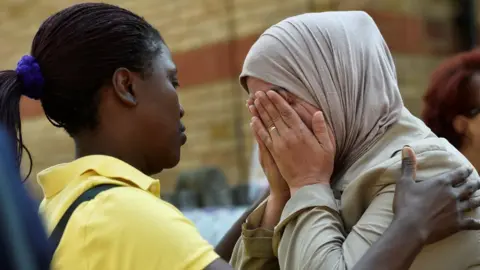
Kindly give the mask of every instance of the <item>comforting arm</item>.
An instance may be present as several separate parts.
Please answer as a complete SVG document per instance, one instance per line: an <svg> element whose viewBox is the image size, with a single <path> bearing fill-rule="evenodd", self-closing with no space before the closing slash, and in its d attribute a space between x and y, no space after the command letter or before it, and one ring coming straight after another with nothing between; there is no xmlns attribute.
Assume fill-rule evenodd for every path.
<svg viewBox="0 0 480 270"><path fill-rule="evenodd" d="M353 190L355 194L361 192L366 193L350 201L350 205L369 205L350 232L346 232L331 190L328 185L313 185L300 189L286 205L277 233L282 237L279 243L274 243L274 248L277 244L281 269L405 269L411 264L411 269L454 269L462 266L473 267L479 263L477 248L478 244L478 233L474 232L470 233L466 232L458 233L428 247L428 252L422 252L425 235L419 232L417 224L404 216L392 222L394 217L392 207L394 198L395 182L400 176L400 161L383 170L383 174L370 183L363 182L360 189ZM418 181L432 181L439 176L468 163L448 151L423 151L417 151L417 169L416 174ZM478 211L470 213L475 217L479 216ZM431 208L427 203L422 211ZM471 177L478 177L475 171Z"/></svg>
<svg viewBox="0 0 480 270"><path fill-rule="evenodd" d="M403 270L409 268L417 255L420 252L424 245L424 240L415 227L415 223L407 219L400 219L398 220L394 220L390 226L380 238L366 253L353 268L353 270L382 270L386 269L393 270Z"/></svg>
<svg viewBox="0 0 480 270"><path fill-rule="evenodd" d="M242 226L246 221L247 219L252 213L268 196L270 192L268 190L264 195L253 204L250 208L245 211L242 215L232 226L215 248L215 250L220 257L226 261L230 261L235 245L237 241L241 236L242 232Z"/></svg>

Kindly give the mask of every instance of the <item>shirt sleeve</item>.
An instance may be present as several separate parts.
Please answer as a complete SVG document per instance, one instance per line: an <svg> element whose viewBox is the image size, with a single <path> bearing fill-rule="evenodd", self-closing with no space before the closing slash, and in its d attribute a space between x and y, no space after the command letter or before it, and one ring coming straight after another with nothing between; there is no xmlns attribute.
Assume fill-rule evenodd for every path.
<svg viewBox="0 0 480 270"><path fill-rule="evenodd" d="M219 257L214 251L213 247L205 240L201 236L193 223L174 207L167 203L138 189L128 187L109 190L97 196L88 206L92 211L89 220L79 233L84 234L84 258L88 258L88 269L98 270L111 269L119 270L136 269L148 270L169 269L184 269L199 270L203 269Z"/></svg>
<svg viewBox="0 0 480 270"><path fill-rule="evenodd" d="M264 211L265 211L266 201L265 201L248 216L246 223L243 224L241 237L237 242L234 249L230 264L236 269L259 269L274 270L279 269L278 261L273 251L272 244L273 231L261 228L260 226Z"/></svg>
<svg viewBox="0 0 480 270"><path fill-rule="evenodd" d="M349 256L347 252L355 247L349 248L346 253L342 246L346 239L346 235L335 199L332 191L329 186L321 184L317 184L300 188L288 202L282 214L281 221L278 227L276 233L282 236L275 237L279 243L273 243L278 246L278 256L281 269L348 269L345 258Z"/></svg>
<svg viewBox="0 0 480 270"><path fill-rule="evenodd" d="M278 246L280 269L301 269L342 270L351 269L369 249L374 242L378 240L390 224L393 218L393 212L392 207L396 180L400 175L401 162L399 161L386 168L378 181L381 185L365 187L365 189L355 191L365 193L376 190L368 200L360 202L367 204L366 210L350 231L346 232L339 209L329 186L318 184L302 188L293 196L284 209L280 223L276 230L274 246ZM466 269L470 265L478 264L478 232L462 232L429 246L428 250L419 254L411 269ZM456 168L466 163L445 151L429 151L422 153L417 153L417 179L430 179L435 176Z"/></svg>

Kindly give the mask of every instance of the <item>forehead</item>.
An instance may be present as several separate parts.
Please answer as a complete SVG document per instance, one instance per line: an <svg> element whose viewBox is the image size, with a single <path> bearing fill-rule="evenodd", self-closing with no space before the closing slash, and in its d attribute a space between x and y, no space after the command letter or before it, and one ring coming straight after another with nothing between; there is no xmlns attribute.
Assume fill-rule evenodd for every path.
<svg viewBox="0 0 480 270"><path fill-rule="evenodd" d="M480 104L480 73L478 72L472 75L469 86L469 94L470 98L469 98L471 105L475 106L479 106Z"/></svg>
<svg viewBox="0 0 480 270"><path fill-rule="evenodd" d="M256 92L263 91L261 92L266 92L270 90L280 91L283 90L285 91L287 89L283 89L283 88L254 77L247 77L246 80L246 84L248 88L248 90L249 96L253 96Z"/></svg>
<svg viewBox="0 0 480 270"><path fill-rule="evenodd" d="M170 51L166 45L162 44L161 47L161 54L153 60L153 69L156 71L161 71L172 72L176 71L176 66L172 58L171 52Z"/></svg>

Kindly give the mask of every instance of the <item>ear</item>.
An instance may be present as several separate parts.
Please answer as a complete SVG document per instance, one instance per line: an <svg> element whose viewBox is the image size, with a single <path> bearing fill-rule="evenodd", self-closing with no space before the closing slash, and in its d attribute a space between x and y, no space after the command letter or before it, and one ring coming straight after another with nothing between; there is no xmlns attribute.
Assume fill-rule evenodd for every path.
<svg viewBox="0 0 480 270"><path fill-rule="evenodd" d="M454 117L452 124L454 129L458 134L462 134L463 135L467 132L468 124L468 118L462 115L458 115Z"/></svg>
<svg viewBox="0 0 480 270"><path fill-rule="evenodd" d="M136 106L137 102L134 90L134 82L137 76L126 68L119 68L114 72L112 80L113 87L114 91L117 96L122 102L128 106Z"/></svg>

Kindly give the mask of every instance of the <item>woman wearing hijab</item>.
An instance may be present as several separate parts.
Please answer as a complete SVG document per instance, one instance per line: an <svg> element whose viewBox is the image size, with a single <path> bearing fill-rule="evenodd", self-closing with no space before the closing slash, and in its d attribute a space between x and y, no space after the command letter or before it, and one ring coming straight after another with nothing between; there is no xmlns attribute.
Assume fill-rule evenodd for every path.
<svg viewBox="0 0 480 270"><path fill-rule="evenodd" d="M281 269L351 269L388 228L394 216L392 208L396 183L400 172L402 148L407 144L417 155L416 180L425 180L463 166L471 166L465 157L445 140L437 137L404 107L397 83L394 63L389 50L379 30L370 16L363 12L328 12L301 15L289 18L269 28L252 47L246 58L241 76L241 84L250 94L252 100L249 107L254 115L252 125L259 141L266 146L281 175L276 181L286 181L291 197L286 201L279 221L269 236L264 229L265 251L273 246L273 252L278 258ZM459 233L426 247L417 255L410 269L471 269L480 264L479 231L468 231ZM263 225L258 222L265 208L260 207L248 217L243 234L243 242L238 242L237 251L243 248L246 237ZM315 133L322 129L324 136L333 137L334 143L330 145L321 143L321 147L305 147L306 126ZM461 217L466 223L473 224L473 218L480 218L480 211L471 211L479 201L474 197L461 203L461 212L470 212ZM425 244L440 239L423 234L421 222L411 227L409 237L418 236ZM274 91L280 92L303 121L305 128L294 121L295 116L279 105L278 95ZM467 185L473 190L478 186L478 175L475 171L469 178ZM335 155L330 169L322 159L326 151ZM325 128L314 122L321 123L323 118L328 122ZM471 194L467 192L459 197L462 201ZM295 133L294 127L302 129Z"/></svg>

